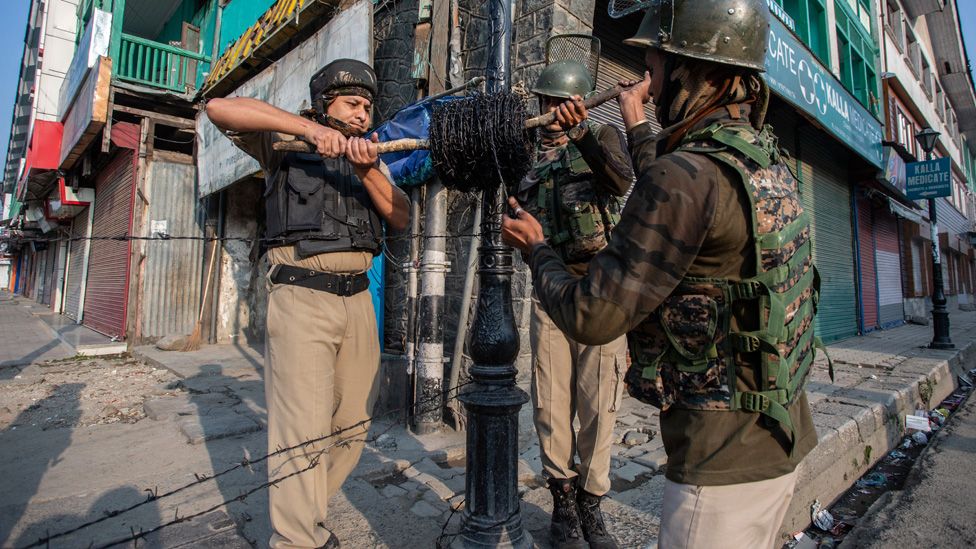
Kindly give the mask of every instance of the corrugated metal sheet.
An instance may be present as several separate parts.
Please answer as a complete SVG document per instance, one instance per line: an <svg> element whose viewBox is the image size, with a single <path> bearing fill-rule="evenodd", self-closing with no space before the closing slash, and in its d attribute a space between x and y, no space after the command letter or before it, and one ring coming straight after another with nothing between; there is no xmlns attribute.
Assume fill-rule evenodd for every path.
<svg viewBox="0 0 976 549"><path fill-rule="evenodd" d="M885 208L877 208L875 214L876 266L878 282L879 320L881 327L886 328L899 324L904 321L903 287L899 241L897 227L897 219Z"/></svg>
<svg viewBox="0 0 976 549"><path fill-rule="evenodd" d="M862 196L857 198L857 218L858 256L860 267L858 288L860 292L861 322L860 327L862 334L878 329L878 306L877 275L875 255L875 230L872 200Z"/></svg>
<svg viewBox="0 0 976 549"><path fill-rule="evenodd" d="M817 334L827 342L857 335L857 302L855 281L851 202L850 188L845 168L849 154L833 143L832 139L816 129L805 127L797 131L800 164L802 168L801 197L804 208L811 213L814 260L822 279L820 304L816 322Z"/></svg>
<svg viewBox="0 0 976 549"><path fill-rule="evenodd" d="M126 313L130 241L94 240L91 247L83 323L94 330L124 340ZM93 237L122 236L129 233L131 222L133 190L133 151L123 150L97 175L92 232Z"/></svg>
<svg viewBox="0 0 976 549"><path fill-rule="evenodd" d="M83 302L82 287L82 281L88 257L86 253L88 247L86 240L71 240L69 251L69 260L66 278L65 314L70 318L77 321L80 315L80 309ZM86 208L72 220L71 238L87 238L89 234L89 208Z"/></svg>
<svg viewBox="0 0 976 549"><path fill-rule="evenodd" d="M204 241L176 240L151 240L146 242L142 299L140 307L141 335L148 338L191 333L199 313L204 249ZM166 233L173 236L204 236L196 191L195 170L193 165L153 160L148 169L146 183L149 198L148 227L151 231L153 223L158 230L164 224Z"/></svg>

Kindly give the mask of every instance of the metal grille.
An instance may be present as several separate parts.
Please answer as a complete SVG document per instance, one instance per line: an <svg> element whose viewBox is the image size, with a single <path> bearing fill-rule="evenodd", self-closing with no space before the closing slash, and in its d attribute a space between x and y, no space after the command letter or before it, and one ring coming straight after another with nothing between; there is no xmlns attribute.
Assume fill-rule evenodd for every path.
<svg viewBox="0 0 976 549"><path fill-rule="evenodd" d="M592 81L596 82L599 71L601 47L600 39L588 34L562 34L550 37L546 43L546 64L548 65L554 62L568 60L577 62L586 67L590 74Z"/></svg>
<svg viewBox="0 0 976 549"><path fill-rule="evenodd" d="M608 7L608 14L614 18L620 18L625 16L647 8L657 0L610 0Z"/></svg>

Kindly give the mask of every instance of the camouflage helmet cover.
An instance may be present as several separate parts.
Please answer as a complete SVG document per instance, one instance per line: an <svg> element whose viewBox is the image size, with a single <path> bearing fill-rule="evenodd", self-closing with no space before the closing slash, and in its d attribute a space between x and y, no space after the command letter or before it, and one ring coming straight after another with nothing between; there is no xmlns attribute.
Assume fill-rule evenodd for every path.
<svg viewBox="0 0 976 549"><path fill-rule="evenodd" d="M533 94L567 99L575 95L584 96L594 90L594 83L587 68L579 62L568 60L561 60L546 66L540 74L534 86L531 90Z"/></svg>
<svg viewBox="0 0 976 549"><path fill-rule="evenodd" d="M638 47L655 48L674 54L764 71L770 24L770 15L766 0L728 0L723 2L695 0L652 0L635 36L625 40L625 44Z"/></svg>

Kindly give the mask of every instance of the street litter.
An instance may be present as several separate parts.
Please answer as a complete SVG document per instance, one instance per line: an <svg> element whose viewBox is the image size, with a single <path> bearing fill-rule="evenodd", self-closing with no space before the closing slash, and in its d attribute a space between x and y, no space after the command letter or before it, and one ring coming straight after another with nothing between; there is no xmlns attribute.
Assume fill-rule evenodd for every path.
<svg viewBox="0 0 976 549"><path fill-rule="evenodd" d="M828 510L822 508L822 504L816 499L814 503L811 507L811 513L813 520L813 524L822 531L829 532L834 527L835 519Z"/></svg>
<svg viewBox="0 0 976 549"><path fill-rule="evenodd" d="M892 459L906 459L908 456L904 453L898 450L895 450L889 453L889 457Z"/></svg>
<svg viewBox="0 0 976 549"><path fill-rule="evenodd" d="M867 475L857 481L856 483L858 487L883 486L888 482L888 477L884 474L879 472L875 472Z"/></svg>
<svg viewBox="0 0 976 549"><path fill-rule="evenodd" d="M910 449L913 445L913 440L910 438L906 438L900 446L901 449Z"/></svg>
<svg viewBox="0 0 976 549"><path fill-rule="evenodd" d="M925 445L928 443L928 439L927 435L923 432L920 431L913 434L911 438L916 443L920 445Z"/></svg>
<svg viewBox="0 0 976 549"><path fill-rule="evenodd" d="M916 415L906 415L905 424L906 429L911 429L919 431L930 431L931 429L928 417L923 417Z"/></svg>

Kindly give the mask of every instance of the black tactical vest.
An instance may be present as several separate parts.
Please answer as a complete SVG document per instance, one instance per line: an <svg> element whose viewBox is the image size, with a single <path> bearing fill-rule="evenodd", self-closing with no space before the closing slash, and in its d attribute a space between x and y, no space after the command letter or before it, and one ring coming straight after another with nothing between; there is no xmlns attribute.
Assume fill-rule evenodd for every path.
<svg viewBox="0 0 976 549"><path fill-rule="evenodd" d="M288 153L275 174L269 178L265 193L267 238L272 239L271 246L296 244L299 257L308 257L319 253L345 251L368 251L376 255L381 251L382 225L368 192L350 164L345 158L329 159L316 154Z"/></svg>

